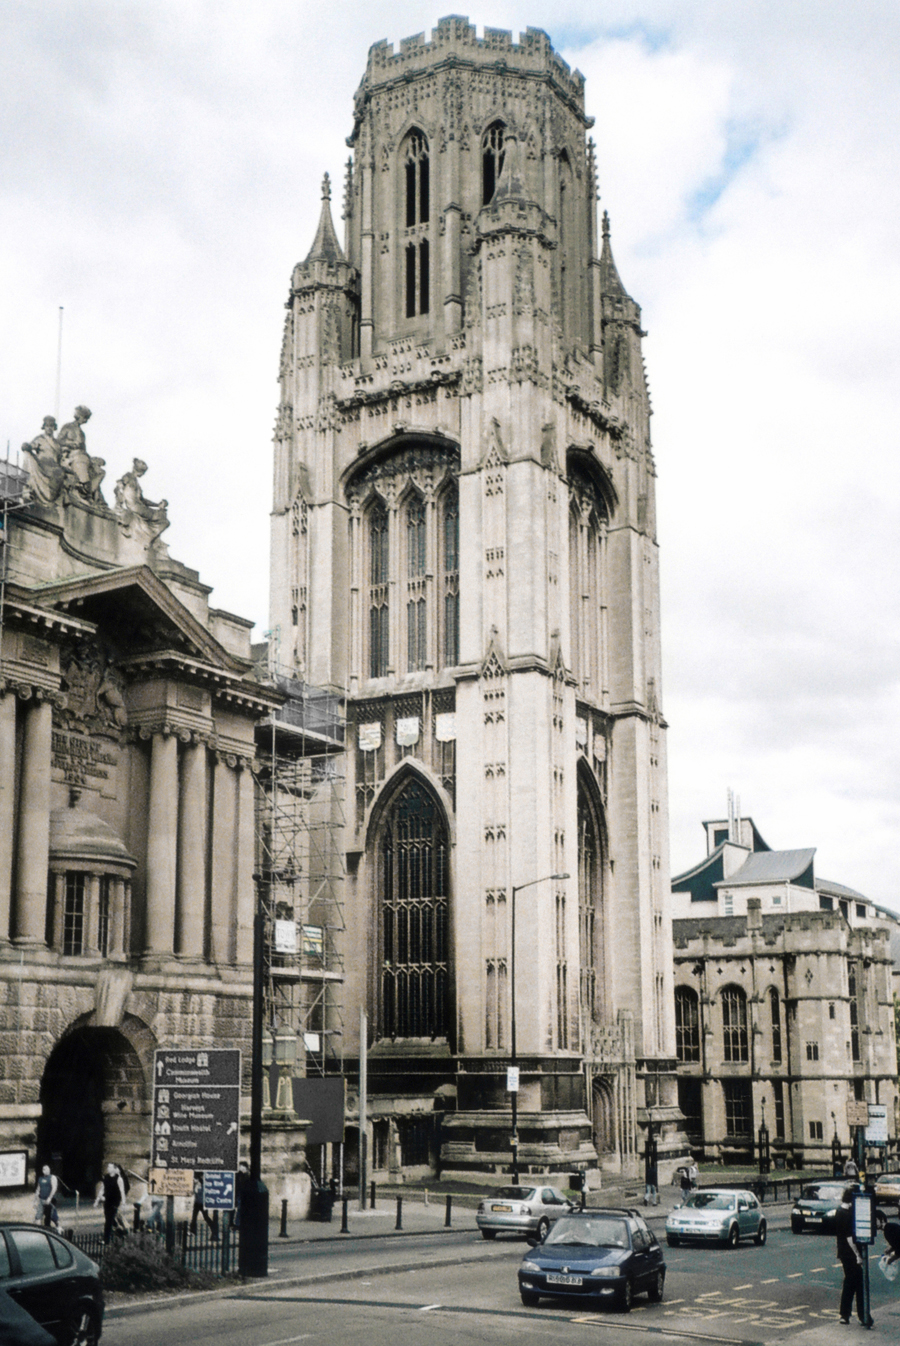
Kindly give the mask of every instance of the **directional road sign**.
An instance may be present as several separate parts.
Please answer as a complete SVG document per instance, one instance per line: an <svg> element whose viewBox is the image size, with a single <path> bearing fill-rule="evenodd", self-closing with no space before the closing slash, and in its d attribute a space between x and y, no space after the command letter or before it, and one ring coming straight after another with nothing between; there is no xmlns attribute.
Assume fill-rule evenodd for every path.
<svg viewBox="0 0 900 1346"><path fill-rule="evenodd" d="M170 1049L155 1052L152 1163L153 1168L204 1170L236 1170L238 1162L240 1137L240 1094L241 1052L236 1049Z"/></svg>
<svg viewBox="0 0 900 1346"><path fill-rule="evenodd" d="M205 1171L203 1175L202 1199L204 1208L209 1209L233 1210L235 1206L235 1175L233 1171Z"/></svg>

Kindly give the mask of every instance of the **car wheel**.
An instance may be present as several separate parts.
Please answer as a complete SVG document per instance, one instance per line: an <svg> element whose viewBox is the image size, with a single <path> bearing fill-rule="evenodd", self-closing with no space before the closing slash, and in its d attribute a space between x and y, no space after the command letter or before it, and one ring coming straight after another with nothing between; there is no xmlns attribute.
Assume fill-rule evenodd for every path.
<svg viewBox="0 0 900 1346"><path fill-rule="evenodd" d="M540 1296L535 1293L522 1290L520 1293L522 1304L526 1307L535 1307L539 1305Z"/></svg>
<svg viewBox="0 0 900 1346"><path fill-rule="evenodd" d="M659 1302L663 1300L665 1277L665 1270L661 1268L657 1272L648 1289L648 1297L651 1302Z"/></svg>
<svg viewBox="0 0 900 1346"><path fill-rule="evenodd" d="M630 1313L633 1302L633 1288L631 1279L626 1279L620 1293L618 1307L622 1313Z"/></svg>
<svg viewBox="0 0 900 1346"><path fill-rule="evenodd" d="M671 1247L678 1247L680 1243L680 1240L678 1236L673 1234L667 1234L667 1244Z"/></svg>
<svg viewBox="0 0 900 1346"><path fill-rule="evenodd" d="M767 1225L765 1220L761 1220L756 1234L754 1237L754 1241L757 1246L761 1246L765 1245L767 1236Z"/></svg>
<svg viewBox="0 0 900 1346"><path fill-rule="evenodd" d="M539 1220L536 1231L538 1239L542 1242L545 1238L550 1228L550 1221L545 1216Z"/></svg>
<svg viewBox="0 0 900 1346"><path fill-rule="evenodd" d="M791 1219L791 1233L797 1235L803 1233L804 1225L802 1221Z"/></svg>
<svg viewBox="0 0 900 1346"><path fill-rule="evenodd" d="M734 1249L738 1247L740 1240L740 1234L737 1224L732 1224L728 1232L727 1239L727 1245L730 1249Z"/></svg>
<svg viewBox="0 0 900 1346"><path fill-rule="evenodd" d="M92 1310L87 1308L83 1308L74 1310L69 1320L67 1332L64 1340L71 1346L98 1346L99 1340L96 1317Z"/></svg>
<svg viewBox="0 0 900 1346"><path fill-rule="evenodd" d="M493 1240L496 1236L497 1230L482 1228L481 1233L484 1240Z"/></svg>

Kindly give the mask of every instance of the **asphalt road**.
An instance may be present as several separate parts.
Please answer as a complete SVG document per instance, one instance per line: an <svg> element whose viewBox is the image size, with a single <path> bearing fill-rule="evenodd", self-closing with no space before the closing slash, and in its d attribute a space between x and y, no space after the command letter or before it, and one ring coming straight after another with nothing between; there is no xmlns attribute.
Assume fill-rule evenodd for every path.
<svg viewBox="0 0 900 1346"><path fill-rule="evenodd" d="M743 1245L735 1251L706 1248L666 1248L667 1282L664 1302L653 1305L641 1297L629 1316L605 1309L594 1312L575 1301L525 1310L517 1296L516 1269L526 1247L519 1241L484 1242L471 1230L423 1238L407 1236L283 1246L272 1261L272 1276L250 1293L225 1292L199 1300L189 1297L122 1316L113 1308L104 1330L104 1346L154 1346L170 1342L215 1346L290 1346L300 1342L376 1346L454 1346L458 1344L530 1340L581 1343L592 1339L617 1344L643 1334L658 1342L779 1343L793 1337L817 1346L856 1339L863 1330L854 1323L849 1329L838 1326L837 1309L841 1280L831 1236L791 1236L785 1215L772 1212L767 1246ZM881 1341L900 1340L900 1283L887 1284L872 1260L872 1309Z"/></svg>

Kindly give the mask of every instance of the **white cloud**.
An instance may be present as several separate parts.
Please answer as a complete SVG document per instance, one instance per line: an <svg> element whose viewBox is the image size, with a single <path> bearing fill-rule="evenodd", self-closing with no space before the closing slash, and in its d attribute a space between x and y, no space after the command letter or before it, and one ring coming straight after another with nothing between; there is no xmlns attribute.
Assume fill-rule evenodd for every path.
<svg viewBox="0 0 900 1346"><path fill-rule="evenodd" d="M665 707L669 722L673 869L685 868L701 853L700 819L722 812L731 785L773 846L818 845L820 871L898 907L897 613L900 296L900 175L898 165L900 10L888 0L849 5L818 0L564 0L544 15L508 2L468 11L473 22L514 29L543 25L567 59L585 73L588 110L595 115L601 185L622 280L643 306L654 408L664 606ZM213 601L266 623L271 426L283 308L292 265L307 252L315 229L322 173L331 173L338 211L353 101L370 43L429 29L442 11L381 1L325 9L309 0L157 0L139 5L110 0L9 1L0 12L0 231L0 347L4 424L14 451L53 406L58 305L65 305L62 415L80 400L92 405L91 449L107 458L110 481L138 454L148 461L147 493L170 499L170 549L216 586Z"/></svg>

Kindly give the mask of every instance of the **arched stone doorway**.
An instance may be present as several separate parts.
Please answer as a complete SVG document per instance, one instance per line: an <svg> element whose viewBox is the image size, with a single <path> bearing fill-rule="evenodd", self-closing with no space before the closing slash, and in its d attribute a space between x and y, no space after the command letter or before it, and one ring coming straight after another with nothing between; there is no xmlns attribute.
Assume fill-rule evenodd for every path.
<svg viewBox="0 0 900 1346"><path fill-rule="evenodd" d="M143 1173L149 1146L147 1093L143 1066L133 1046L121 1032L113 1028L80 1027L65 1036L55 1047L44 1070L40 1091L41 1115L37 1130L37 1164L50 1163L66 1187L93 1197L106 1161L113 1160L132 1170L138 1161Z"/></svg>

